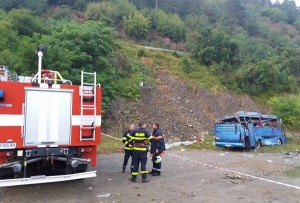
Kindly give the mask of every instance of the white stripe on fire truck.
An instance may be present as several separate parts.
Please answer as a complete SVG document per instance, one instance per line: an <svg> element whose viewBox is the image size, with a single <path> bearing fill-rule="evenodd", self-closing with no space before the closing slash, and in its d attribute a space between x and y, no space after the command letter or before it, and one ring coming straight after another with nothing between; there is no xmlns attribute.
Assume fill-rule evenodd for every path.
<svg viewBox="0 0 300 203"><path fill-rule="evenodd" d="M0 117L0 126L23 126L23 122L24 116L22 115L5 114L1 114ZM72 118L72 126L79 126L81 122L81 116L79 115L73 115ZM96 116L96 125L97 127L101 125L101 116ZM94 117L92 116L82 116L83 119Z"/></svg>

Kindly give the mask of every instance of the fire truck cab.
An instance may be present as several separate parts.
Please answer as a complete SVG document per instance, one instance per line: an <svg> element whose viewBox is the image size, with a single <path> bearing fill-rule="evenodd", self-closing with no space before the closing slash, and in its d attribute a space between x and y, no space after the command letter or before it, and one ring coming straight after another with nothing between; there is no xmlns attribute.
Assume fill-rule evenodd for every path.
<svg viewBox="0 0 300 203"><path fill-rule="evenodd" d="M71 81L63 79L61 75L56 71L41 69L42 63L43 49L38 49L38 57L39 55L38 73L34 77L14 76L10 75L8 67L4 65L0 66L0 187L7 186L52 182L87 178L96 176L96 171L92 171L86 172L89 164L95 168L96 164L97 147L100 143L101 125L101 89L100 85L96 83L96 72L93 73L81 72L81 85L72 85Z"/></svg>

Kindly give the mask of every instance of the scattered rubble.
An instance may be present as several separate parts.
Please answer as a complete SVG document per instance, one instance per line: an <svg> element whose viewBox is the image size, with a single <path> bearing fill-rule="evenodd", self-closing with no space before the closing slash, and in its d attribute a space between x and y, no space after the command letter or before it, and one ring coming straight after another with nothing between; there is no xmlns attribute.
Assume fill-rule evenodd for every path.
<svg viewBox="0 0 300 203"><path fill-rule="evenodd" d="M154 122L159 122L166 138L172 140L172 142L189 140L190 138L195 136L200 140L202 136L206 136L212 130L214 121L219 118L237 111L241 109L250 111L259 110L259 108L252 99L247 96L241 96L235 95L227 91L212 92L205 88L197 87L182 81L179 77L172 75L158 67L153 67L154 75L154 79L148 78L144 81L140 91L142 97L138 100L127 100L120 98L111 103L104 116L103 131L112 134L121 134L127 127L129 123L137 123L142 120L148 124L148 129L151 130L150 124Z"/></svg>

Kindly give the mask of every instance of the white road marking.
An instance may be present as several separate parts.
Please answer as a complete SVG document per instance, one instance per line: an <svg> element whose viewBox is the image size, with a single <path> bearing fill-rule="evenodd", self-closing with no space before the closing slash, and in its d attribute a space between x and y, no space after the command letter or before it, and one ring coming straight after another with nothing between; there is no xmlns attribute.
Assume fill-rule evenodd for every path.
<svg viewBox="0 0 300 203"><path fill-rule="evenodd" d="M252 175L251 175L244 173L232 170L227 169L222 167L223 166L219 167L213 166L212 165L199 162L198 163L199 165L212 167L219 170L229 172L238 174L244 176L263 181L271 183L288 187L300 190L300 186L298 186L290 184L284 183L263 178ZM186 160L192 162L198 162L194 160L190 160L186 158L180 157L182 156L175 155L171 153L166 153L167 155L181 159ZM117 138L113 136L107 134L101 133L104 135L113 139L120 140L122 139L118 138Z"/></svg>

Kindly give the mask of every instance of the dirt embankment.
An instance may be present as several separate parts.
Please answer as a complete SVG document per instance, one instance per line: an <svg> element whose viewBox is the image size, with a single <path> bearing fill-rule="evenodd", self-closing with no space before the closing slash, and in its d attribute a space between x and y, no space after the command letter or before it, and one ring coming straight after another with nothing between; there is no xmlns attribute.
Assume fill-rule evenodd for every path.
<svg viewBox="0 0 300 203"><path fill-rule="evenodd" d="M194 136L200 136L208 131L212 131L214 121L219 118L225 115L230 115L240 110L249 111L261 111L261 108L248 96L239 96L229 92L225 91L214 93L207 89L199 87L192 87L183 82L180 78L174 76L156 66L153 70L155 78L153 84L144 83L144 85L141 89L141 99L137 101L128 101L123 99L119 99L113 102L105 115L103 128L104 132L114 134L121 134L129 123L138 123L138 121L143 121L149 124L154 122L158 122L163 130L167 138L172 139L189 140ZM148 126L150 131L150 124Z"/></svg>

